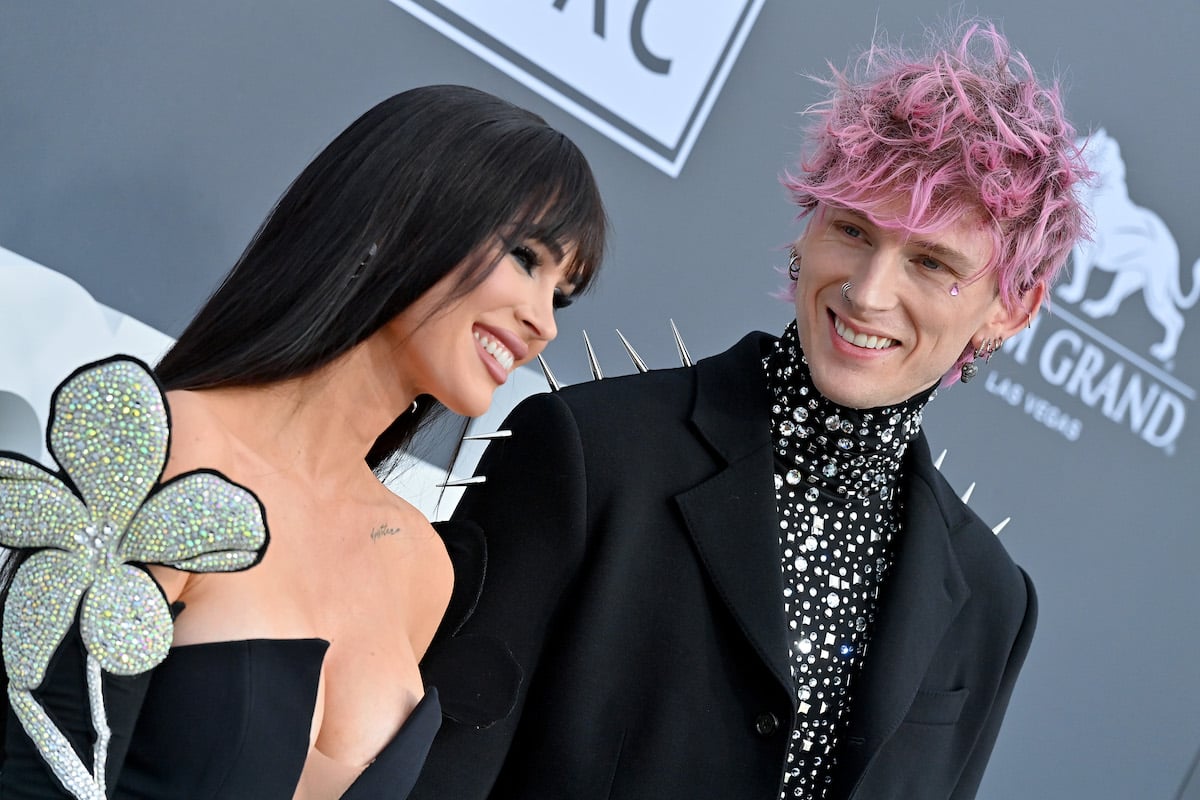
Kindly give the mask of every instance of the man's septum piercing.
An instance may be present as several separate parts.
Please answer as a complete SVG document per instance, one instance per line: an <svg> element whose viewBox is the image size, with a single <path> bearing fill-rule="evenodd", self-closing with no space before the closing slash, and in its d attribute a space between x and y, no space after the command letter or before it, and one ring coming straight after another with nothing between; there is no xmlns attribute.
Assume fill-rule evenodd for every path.
<svg viewBox="0 0 1200 800"><path fill-rule="evenodd" d="M844 301L851 302L848 293L852 287L852 283L848 281L841 286L841 295Z"/></svg>

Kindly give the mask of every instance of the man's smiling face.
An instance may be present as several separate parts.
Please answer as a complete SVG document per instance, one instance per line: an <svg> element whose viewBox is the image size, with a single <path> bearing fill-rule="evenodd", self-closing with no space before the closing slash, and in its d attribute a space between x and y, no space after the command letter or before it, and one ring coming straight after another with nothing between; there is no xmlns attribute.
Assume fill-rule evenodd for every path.
<svg viewBox="0 0 1200 800"><path fill-rule="evenodd" d="M817 208L794 249L801 260L795 298L799 337L817 388L830 400L852 408L871 408L897 404L936 384L955 363L969 343L977 347L984 337L996 335L1010 315L1003 309L993 275L971 280L988 263L992 248L990 235L974 217L933 233L911 234L902 227L885 226L852 209L823 205ZM851 285L844 299L842 288L848 281ZM906 200L894 205L907 211Z"/></svg>

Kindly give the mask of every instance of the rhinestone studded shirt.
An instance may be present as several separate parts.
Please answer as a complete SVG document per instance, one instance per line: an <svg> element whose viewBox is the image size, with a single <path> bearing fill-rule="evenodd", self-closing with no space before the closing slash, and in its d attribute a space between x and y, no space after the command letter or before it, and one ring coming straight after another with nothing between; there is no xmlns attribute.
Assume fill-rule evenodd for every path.
<svg viewBox="0 0 1200 800"><path fill-rule="evenodd" d="M851 685L860 670L872 632L880 588L892 560L904 501L898 494L902 458L909 444L919 433L923 408L932 396L932 388L895 407L853 411L833 403L816 391L793 322L762 363L772 398L771 419L775 461L774 478L784 590L782 599L789 631L791 672L799 710L789 738L781 799L821 800L828 796L838 739L853 701Z"/></svg>

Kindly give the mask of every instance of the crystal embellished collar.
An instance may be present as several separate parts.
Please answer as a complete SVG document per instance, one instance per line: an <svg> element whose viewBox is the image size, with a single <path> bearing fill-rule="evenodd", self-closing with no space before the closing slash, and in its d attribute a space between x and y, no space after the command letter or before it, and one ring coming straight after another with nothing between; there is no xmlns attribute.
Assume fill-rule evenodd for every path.
<svg viewBox="0 0 1200 800"><path fill-rule="evenodd" d="M813 384L808 364L799 344L795 320L762 361L772 399L772 437L776 454L784 461L783 481L792 485L803 484L820 493L840 499L864 499L882 492L885 496L898 480L901 461L909 443L918 436L924 407L935 394L935 388L931 388L897 405L863 410L850 409L834 403L819 393Z"/></svg>

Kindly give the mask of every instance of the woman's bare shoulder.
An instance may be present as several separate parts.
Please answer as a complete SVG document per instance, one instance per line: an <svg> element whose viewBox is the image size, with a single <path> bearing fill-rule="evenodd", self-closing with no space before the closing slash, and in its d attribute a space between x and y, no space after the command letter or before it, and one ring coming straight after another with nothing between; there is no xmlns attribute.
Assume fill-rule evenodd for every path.
<svg viewBox="0 0 1200 800"><path fill-rule="evenodd" d="M166 394L171 423L171 435L167 464L162 477L165 481L184 473L199 469L210 469L225 473L229 470L231 455L229 437L198 392L177 390ZM184 590L190 578L188 573L165 566L152 565L148 568L163 590L169 602L176 600Z"/></svg>
<svg viewBox="0 0 1200 800"><path fill-rule="evenodd" d="M163 477L168 479L184 472L204 468L225 472L228 468L232 453L230 437L202 393L194 391L176 390L166 394L171 420L171 440L167 467Z"/></svg>

